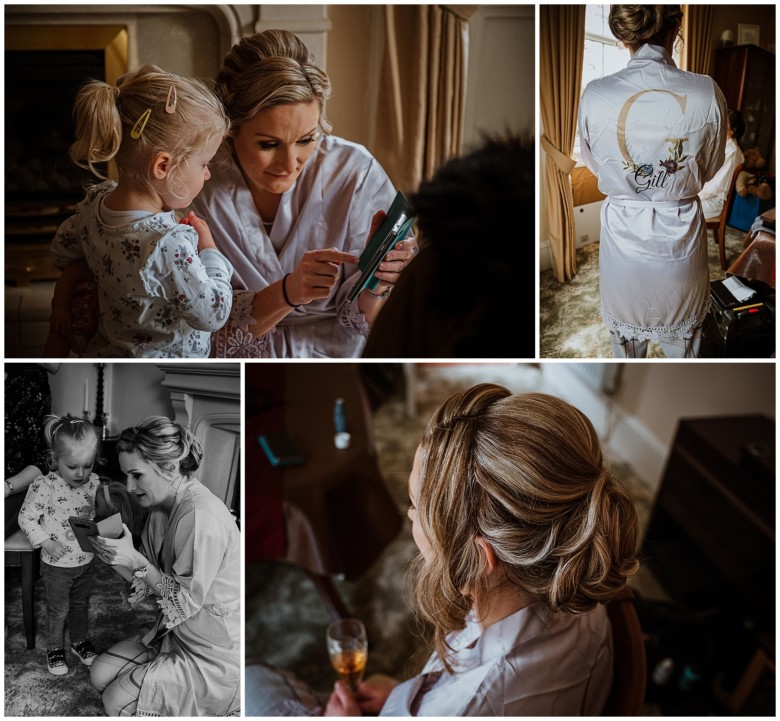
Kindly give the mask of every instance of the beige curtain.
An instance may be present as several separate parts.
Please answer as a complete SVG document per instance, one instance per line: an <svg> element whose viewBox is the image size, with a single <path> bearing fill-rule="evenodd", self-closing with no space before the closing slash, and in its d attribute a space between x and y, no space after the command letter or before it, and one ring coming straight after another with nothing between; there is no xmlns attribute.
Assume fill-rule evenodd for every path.
<svg viewBox="0 0 780 721"><path fill-rule="evenodd" d="M540 10L540 107L544 133L541 139L541 144L547 155L545 173L546 207L549 239L551 247L554 277L560 282L570 280L576 273L576 257L574 215L571 184L569 174L576 163L571 157L575 140L584 50L585 6L541 5Z"/></svg>
<svg viewBox="0 0 780 721"><path fill-rule="evenodd" d="M389 5L384 8L385 24L384 50L375 131L374 154L399 190L411 192L445 160L460 153L462 143L468 19L475 10L476 6Z"/></svg>
<svg viewBox="0 0 780 721"><path fill-rule="evenodd" d="M709 74L711 69L711 61L713 50L712 28L714 9L713 5L696 5L690 4L685 7L683 26L684 50L683 56L684 60L683 67L688 71L701 74Z"/></svg>

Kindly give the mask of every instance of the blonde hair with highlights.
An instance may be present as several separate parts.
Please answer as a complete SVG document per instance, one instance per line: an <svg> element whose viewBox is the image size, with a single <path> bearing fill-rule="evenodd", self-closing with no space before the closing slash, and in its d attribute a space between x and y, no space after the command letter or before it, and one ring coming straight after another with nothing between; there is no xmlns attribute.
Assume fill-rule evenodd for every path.
<svg viewBox="0 0 780 721"><path fill-rule="evenodd" d="M541 602L554 612L585 613L613 597L636 570L637 516L631 499L606 470L599 441L591 422L577 409L556 397L537 393L514 395L502 386L482 384L448 398L431 418L420 446L417 510L420 525L432 551L417 558L413 570L414 591L421 617L433 624L435 652L451 672L447 634L464 628L466 616L475 604L482 611L489 608L490 596L484 556L475 539L480 536L492 549L506 579L533 602Z"/></svg>
<svg viewBox="0 0 780 721"><path fill-rule="evenodd" d="M161 474L169 478L178 473L184 476L194 473L202 462L203 453L200 441L185 427L163 416L151 416L138 425L124 430L117 443L117 453L136 451L146 461L157 467Z"/></svg>
<svg viewBox="0 0 780 721"><path fill-rule="evenodd" d="M233 47L225 58L217 79L217 88L234 131L262 110L285 104L318 102L320 107L319 127L326 135L332 129L326 118L326 105L331 93L330 81L326 73L316 65L314 57L303 42L294 33L284 30L270 29L243 39Z"/></svg>
<svg viewBox="0 0 780 721"><path fill-rule="evenodd" d="M683 19L683 13L680 5L611 5L608 22L612 34L627 47L637 47L647 44L665 46L668 38L672 32L679 32Z"/></svg>
<svg viewBox="0 0 780 721"><path fill-rule="evenodd" d="M222 138L229 132L229 122L219 99L203 82L168 73L153 65L146 65L121 77L114 86L98 80L88 81L78 92L75 104L76 140L70 148L70 156L74 163L89 170L102 180L106 177L96 165L115 160L122 179L139 188L149 189L153 161L161 152L171 155L168 180L169 189L175 193L175 185L185 162L216 138ZM147 110L151 112L138 138L130 137L133 129L140 129L139 121ZM167 112L166 107L172 86L175 90L176 101L173 112Z"/></svg>

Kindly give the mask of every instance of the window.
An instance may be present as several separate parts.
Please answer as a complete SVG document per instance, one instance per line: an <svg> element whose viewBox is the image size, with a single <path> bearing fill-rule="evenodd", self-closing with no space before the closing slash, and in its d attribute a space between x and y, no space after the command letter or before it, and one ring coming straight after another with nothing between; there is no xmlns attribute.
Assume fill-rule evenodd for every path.
<svg viewBox="0 0 780 721"><path fill-rule="evenodd" d="M616 41L608 26L609 5L588 5L586 9L585 28L585 42L582 79L582 91L593 80L612 74L626 67L630 56L628 50L618 46Z"/></svg>
<svg viewBox="0 0 780 721"><path fill-rule="evenodd" d="M619 71L626 67L630 58L630 52L618 44L611 32L608 25L609 5L587 5L585 20L585 42L583 62L581 92L583 92L588 83L594 80ZM673 56L676 65L680 67L680 42L675 44ZM574 155L581 163L579 137L578 131L575 138Z"/></svg>

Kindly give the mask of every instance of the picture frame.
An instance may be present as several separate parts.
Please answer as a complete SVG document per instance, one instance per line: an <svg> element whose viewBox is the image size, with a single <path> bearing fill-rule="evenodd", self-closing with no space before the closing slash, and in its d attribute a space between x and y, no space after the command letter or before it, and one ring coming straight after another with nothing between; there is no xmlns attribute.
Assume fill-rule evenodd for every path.
<svg viewBox="0 0 780 721"><path fill-rule="evenodd" d="M746 44L753 44L757 46L759 45L760 25L750 24L738 24L738 37L737 42L739 45Z"/></svg>

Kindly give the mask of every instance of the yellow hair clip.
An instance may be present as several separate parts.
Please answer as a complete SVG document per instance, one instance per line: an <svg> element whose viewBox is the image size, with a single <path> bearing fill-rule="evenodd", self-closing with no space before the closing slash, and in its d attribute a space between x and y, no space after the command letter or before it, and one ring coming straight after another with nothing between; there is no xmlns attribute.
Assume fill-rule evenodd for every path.
<svg viewBox="0 0 780 721"><path fill-rule="evenodd" d="M168 93L166 101L165 108L166 113L170 114L174 113L176 109L177 99L177 94L175 85L171 83Z"/></svg>
<svg viewBox="0 0 780 721"><path fill-rule="evenodd" d="M131 138L136 140L140 138L151 115L151 108L148 108L139 118L131 130Z"/></svg>

